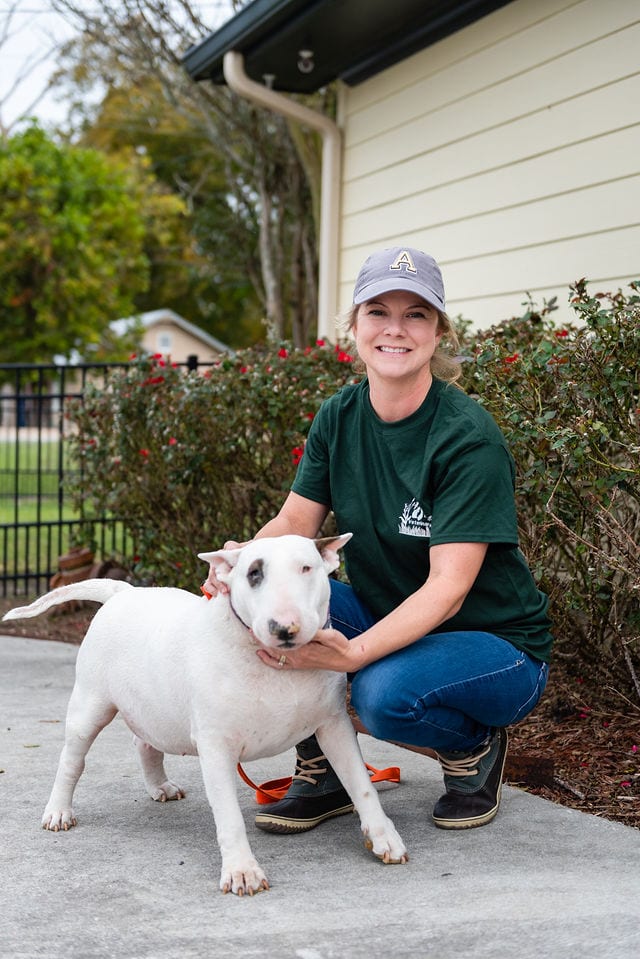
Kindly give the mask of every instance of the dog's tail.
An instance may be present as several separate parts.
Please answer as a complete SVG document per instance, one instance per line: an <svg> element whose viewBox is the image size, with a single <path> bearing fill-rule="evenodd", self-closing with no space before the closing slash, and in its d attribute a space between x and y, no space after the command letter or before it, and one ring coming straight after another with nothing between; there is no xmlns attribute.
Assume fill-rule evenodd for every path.
<svg viewBox="0 0 640 959"><path fill-rule="evenodd" d="M89 579L57 588L37 599L29 605L9 610L3 617L3 621L17 619L34 617L46 611L52 607L72 600L104 603L117 593L123 590L135 588L125 581L105 578L99 579Z"/></svg>

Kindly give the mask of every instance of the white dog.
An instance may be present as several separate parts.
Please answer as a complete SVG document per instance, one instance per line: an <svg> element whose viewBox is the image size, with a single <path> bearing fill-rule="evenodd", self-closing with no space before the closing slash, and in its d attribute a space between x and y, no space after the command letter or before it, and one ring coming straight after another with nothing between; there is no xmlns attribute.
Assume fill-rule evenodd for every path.
<svg viewBox="0 0 640 959"><path fill-rule="evenodd" d="M120 712L134 736L147 791L157 801L184 798L183 789L169 780L163 766L163 753L199 755L207 796L214 815L222 861L220 889L241 895L268 888L266 876L252 855L236 793L236 763L279 754L314 732L355 805L368 848L385 862L407 862L406 848L384 811L367 774L345 706L345 677L323 670L275 671L265 666L256 654L257 643L273 648L292 648L308 643L327 620L329 595L328 573L339 566L338 550L349 540L351 533L318 542L297 536L258 539L241 548L200 554L200 558L216 565L218 578L229 585L229 595L219 593L212 601L175 588L135 588L118 580L94 579L56 589L27 606L11 610L4 619L34 616L70 599L105 603L94 618L78 652L75 683L68 707L64 744L53 789L42 819L43 828L55 831L76 825L71 801L89 749L99 732Z"/></svg>

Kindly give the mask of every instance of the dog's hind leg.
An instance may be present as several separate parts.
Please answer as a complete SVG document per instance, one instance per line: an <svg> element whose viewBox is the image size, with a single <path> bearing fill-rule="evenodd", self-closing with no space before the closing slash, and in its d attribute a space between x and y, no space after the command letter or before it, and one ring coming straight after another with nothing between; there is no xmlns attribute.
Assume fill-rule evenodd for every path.
<svg viewBox="0 0 640 959"><path fill-rule="evenodd" d="M89 697L80 692L76 684L72 693L67 711L64 746L62 750L52 791L42 818L42 828L53 831L66 830L76 825L72 804L75 787L85 767L85 757L98 734L116 716L117 710L112 703Z"/></svg>
<svg viewBox="0 0 640 959"><path fill-rule="evenodd" d="M164 766L164 754L135 735L134 742L147 791L153 800L163 802L182 799L186 795L183 789L168 779Z"/></svg>

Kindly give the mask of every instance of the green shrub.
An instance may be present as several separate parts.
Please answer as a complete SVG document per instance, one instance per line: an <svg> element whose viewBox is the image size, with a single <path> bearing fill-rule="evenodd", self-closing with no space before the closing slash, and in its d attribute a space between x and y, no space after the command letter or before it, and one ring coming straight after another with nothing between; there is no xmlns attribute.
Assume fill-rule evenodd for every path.
<svg viewBox="0 0 640 959"><path fill-rule="evenodd" d="M89 386L82 401L70 410L72 441L77 471L68 484L75 505L86 518L106 513L123 518L137 548L132 567L137 580L181 586L195 592L207 571L195 554L222 546L226 539L245 540L277 512L291 483L310 423L323 399L354 378L349 354L321 342L305 351L283 347L247 349L221 361L203 373L177 368L158 355L133 362L129 368L112 372L107 389Z"/></svg>
<svg viewBox="0 0 640 959"><path fill-rule="evenodd" d="M537 311L532 303L521 318L507 321L477 334L464 364L464 387L489 409L504 431L517 465L521 545L539 582L551 595L559 653L573 657L577 669L604 666L607 673L620 665L640 696L635 667L640 646L640 301L637 284L631 284L630 293L588 295L584 279L570 288L577 322L563 329L552 324L553 302Z"/></svg>

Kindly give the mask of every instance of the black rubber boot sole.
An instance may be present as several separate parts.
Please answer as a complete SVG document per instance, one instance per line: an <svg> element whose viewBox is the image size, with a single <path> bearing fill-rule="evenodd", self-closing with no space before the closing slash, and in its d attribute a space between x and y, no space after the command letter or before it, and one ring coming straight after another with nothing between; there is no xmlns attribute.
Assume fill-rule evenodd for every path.
<svg viewBox="0 0 640 959"><path fill-rule="evenodd" d="M287 797L269 806L265 806L264 811L259 812L255 819L256 826L266 832L282 834L294 834L307 831L314 828L327 819L353 812L354 806L346 791L342 789L317 797Z"/></svg>
<svg viewBox="0 0 640 959"><path fill-rule="evenodd" d="M502 781L508 746L508 737L506 729L500 729L501 745L494 764L483 787L475 792L466 794L450 790L439 799L433 810L433 821L438 828L453 830L469 829L485 825L494 819L498 811L501 799Z"/></svg>

